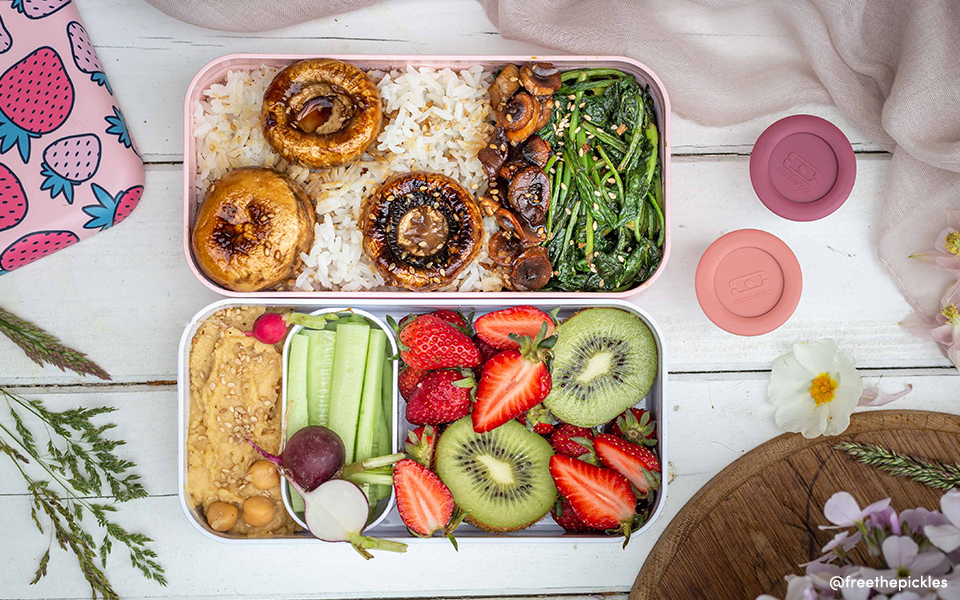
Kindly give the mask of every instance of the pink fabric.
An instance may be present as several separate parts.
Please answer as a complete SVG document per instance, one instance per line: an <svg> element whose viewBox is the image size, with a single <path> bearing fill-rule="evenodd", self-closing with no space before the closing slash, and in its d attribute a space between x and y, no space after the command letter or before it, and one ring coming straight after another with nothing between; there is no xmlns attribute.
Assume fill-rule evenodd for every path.
<svg viewBox="0 0 960 600"><path fill-rule="evenodd" d="M876 224L878 253L907 298L918 308L935 312L949 278L908 258L911 253L932 247L943 222L943 209L960 205L960 1L937 0L479 0L504 37L580 54L618 54L633 57L652 67L664 81L678 115L709 125L724 126L807 103L832 103L872 141L894 154L882 209ZM369 0L147 0L170 14L199 25L240 31L270 29L369 5ZM756 51L758 40L768 48L763 54ZM737 35L716 35L718 31L732 31Z"/></svg>

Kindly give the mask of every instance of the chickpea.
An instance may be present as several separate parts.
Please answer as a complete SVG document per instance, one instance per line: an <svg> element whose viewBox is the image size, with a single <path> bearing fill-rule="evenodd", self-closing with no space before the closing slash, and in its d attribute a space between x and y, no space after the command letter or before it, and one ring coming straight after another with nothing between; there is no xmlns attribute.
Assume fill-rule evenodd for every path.
<svg viewBox="0 0 960 600"><path fill-rule="evenodd" d="M261 527L270 523L276 514L276 508L272 501L265 497L261 496L253 496L244 501L242 518L249 525L255 527Z"/></svg>
<svg viewBox="0 0 960 600"><path fill-rule="evenodd" d="M280 485L280 477L274 464L268 460L260 460L252 464L246 475L246 479L254 486L258 489L263 490L269 489Z"/></svg>
<svg viewBox="0 0 960 600"><path fill-rule="evenodd" d="M210 504L206 510L206 517L209 525L214 531L223 532L227 531L233 527L237 521L239 512L236 506L223 502L218 501Z"/></svg>

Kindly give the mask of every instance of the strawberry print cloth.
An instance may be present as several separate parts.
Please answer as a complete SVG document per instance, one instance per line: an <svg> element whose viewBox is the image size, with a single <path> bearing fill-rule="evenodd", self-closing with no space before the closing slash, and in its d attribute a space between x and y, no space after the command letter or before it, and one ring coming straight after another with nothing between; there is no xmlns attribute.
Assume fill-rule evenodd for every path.
<svg viewBox="0 0 960 600"><path fill-rule="evenodd" d="M106 229L125 219L139 203L143 192L144 167L95 50L71 0L13 0L0 6L0 193L0 275L11 272Z"/></svg>

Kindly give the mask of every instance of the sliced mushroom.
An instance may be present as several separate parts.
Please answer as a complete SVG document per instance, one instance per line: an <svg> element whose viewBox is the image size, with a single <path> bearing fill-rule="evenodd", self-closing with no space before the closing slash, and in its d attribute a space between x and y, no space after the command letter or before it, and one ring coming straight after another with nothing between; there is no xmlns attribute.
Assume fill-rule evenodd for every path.
<svg viewBox="0 0 960 600"><path fill-rule="evenodd" d="M515 259L510 277L510 284L515 291L535 291L544 287L549 281L553 273L553 269L546 249L541 246L536 246L526 250Z"/></svg>
<svg viewBox="0 0 960 600"><path fill-rule="evenodd" d="M491 85L489 89L490 104L494 111L499 111L506 102L516 93L520 86L520 71L515 64L507 64L500 73Z"/></svg>
<svg viewBox="0 0 960 600"><path fill-rule="evenodd" d="M541 96L551 95L561 87L562 82L559 70L550 63L526 63L520 70L520 82L527 91L534 95Z"/></svg>
<svg viewBox="0 0 960 600"><path fill-rule="evenodd" d="M478 201L482 214L486 217L490 217L495 215L497 209L501 207L500 203L496 200L494 196L488 194L479 195Z"/></svg>
<svg viewBox="0 0 960 600"><path fill-rule="evenodd" d="M518 172L530 166L527 162L521 159L516 160L512 160L503 164L500 168L497 174L499 177L509 182L515 177Z"/></svg>
<svg viewBox="0 0 960 600"><path fill-rule="evenodd" d="M497 113L497 123L504 128L506 139L512 144L517 144L536 132L541 116L540 103L531 94L519 93Z"/></svg>
<svg viewBox="0 0 960 600"><path fill-rule="evenodd" d="M488 244L488 257L496 264L502 266L511 266L519 255L523 252L524 248L519 239L503 231L499 231L491 235Z"/></svg>
<svg viewBox="0 0 960 600"><path fill-rule="evenodd" d="M552 111L554 102L551 96L541 96L537 98L540 105L540 119L537 125L536 131L539 131L549 123L552 115Z"/></svg>
<svg viewBox="0 0 960 600"><path fill-rule="evenodd" d="M509 206L516 212L533 228L540 228L545 222L547 209L550 198L550 183L542 168L535 166L529 166L516 174L511 181L508 192L507 201Z"/></svg>
<svg viewBox="0 0 960 600"><path fill-rule="evenodd" d="M526 140L520 148L520 153L524 160L541 168L545 167L552 153L550 145L538 135L535 134Z"/></svg>
<svg viewBox="0 0 960 600"><path fill-rule="evenodd" d="M517 216L511 211L501 207L495 212L495 216L498 223L502 230L516 237L524 247L528 247L537 245L542 241L537 232L533 231L523 224Z"/></svg>
<svg viewBox="0 0 960 600"><path fill-rule="evenodd" d="M497 127L486 146L478 152L477 156L485 173L490 181L494 181L497 175L498 171L507 159L509 147L502 127Z"/></svg>

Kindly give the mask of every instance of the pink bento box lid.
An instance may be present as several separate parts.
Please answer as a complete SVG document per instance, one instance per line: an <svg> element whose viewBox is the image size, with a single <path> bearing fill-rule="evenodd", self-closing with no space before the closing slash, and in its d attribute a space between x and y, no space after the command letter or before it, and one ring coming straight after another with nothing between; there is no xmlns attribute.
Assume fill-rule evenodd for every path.
<svg viewBox="0 0 960 600"><path fill-rule="evenodd" d="M6 3L0 7L0 191L0 275L10 272L107 229L126 218L138 204L143 192L144 168L108 81L74 4L67 0L47 0L43 2Z"/></svg>

